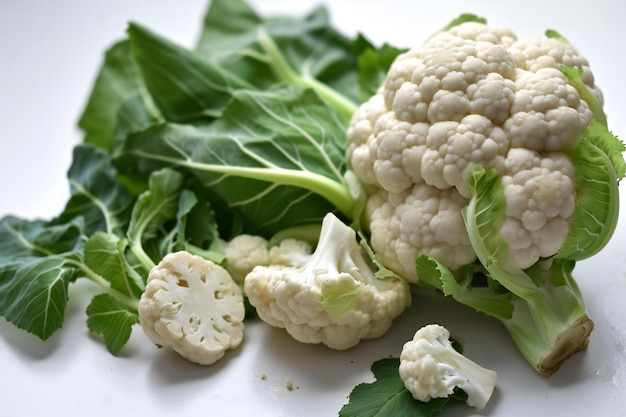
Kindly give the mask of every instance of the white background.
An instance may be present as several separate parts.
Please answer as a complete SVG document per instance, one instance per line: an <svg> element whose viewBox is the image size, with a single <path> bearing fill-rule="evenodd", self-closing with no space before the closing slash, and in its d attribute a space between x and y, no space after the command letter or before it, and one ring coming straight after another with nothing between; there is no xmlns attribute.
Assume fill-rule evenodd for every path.
<svg viewBox="0 0 626 417"><path fill-rule="evenodd" d="M96 289L88 283L72 285L65 327L44 343L0 319L0 416L64 415L69 416L263 416L319 417L336 415L354 385L371 380L369 367L373 361L391 355L396 356L418 327L434 321L445 325L464 343L466 356L498 372L498 387L488 408L480 415L497 416L626 416L626 249L626 204L622 185L622 217L613 240L598 256L578 264L575 273L596 326L588 351L576 355L550 380L538 375L522 360L499 323L446 300L419 297L386 336L341 353L321 347L297 344L282 332L259 323L247 326L244 344L214 367L203 368L189 363L166 350L156 350L137 327L129 344L118 357L112 357L101 342L87 334L84 309ZM81 138L75 126L107 47L123 36L127 22L133 19L184 45L191 46L197 38L206 1L123 0L89 1L0 0L0 214L48 218L59 213L69 195L65 173L71 162L71 149ZM486 17L491 24L511 27L519 37L539 35L549 28L560 31L587 56L603 93L611 130L626 138L626 83L623 76L626 62L623 46L626 35L620 3L608 0L585 3L534 1L509 2L465 1L369 1L327 0L333 20L349 36L361 31L376 43L389 42L398 46L415 46L460 13L471 12ZM257 0L252 3L263 13L303 13L318 1ZM472 410L461 405L445 412L445 416L474 415ZM294 391L286 390L287 379L293 380Z"/></svg>

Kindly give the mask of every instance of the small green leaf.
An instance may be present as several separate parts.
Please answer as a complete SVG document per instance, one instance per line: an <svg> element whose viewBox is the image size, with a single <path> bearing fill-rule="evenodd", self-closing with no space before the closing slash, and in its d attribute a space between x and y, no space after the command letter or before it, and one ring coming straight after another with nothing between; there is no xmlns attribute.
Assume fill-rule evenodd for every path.
<svg viewBox="0 0 626 417"><path fill-rule="evenodd" d="M607 127L607 119L601 103L591 91L584 82L582 77L584 69L576 67L564 66L563 65L558 68L568 79L572 85L577 91L582 99L587 103L593 115L594 119L603 125Z"/></svg>
<svg viewBox="0 0 626 417"><path fill-rule="evenodd" d="M549 29L545 31L545 33L546 37L559 40L567 44L571 43L561 34L557 31L553 29Z"/></svg>
<svg viewBox="0 0 626 417"><path fill-rule="evenodd" d="M99 294L94 297L87 308L87 323L89 330L102 336L108 349L112 354L116 354L128 341L132 332L132 326L140 322L137 313L133 311L118 301L107 294Z"/></svg>
<svg viewBox="0 0 626 417"><path fill-rule="evenodd" d="M406 50L398 48L386 43L379 48L377 48L361 35L360 35L354 43L364 45L359 48L363 48L358 57L358 64L359 68L358 79L360 88L359 95L360 102L364 102L374 95L383 83L387 75L389 68L398 55Z"/></svg>
<svg viewBox="0 0 626 417"><path fill-rule="evenodd" d="M0 313L6 320L44 340L48 338L63 325L68 298L68 285L78 277L78 271L68 256L53 255L42 257L23 257L11 263L4 263L0 268Z"/></svg>
<svg viewBox="0 0 626 417"><path fill-rule="evenodd" d="M106 279L111 283L111 287L131 297L139 297L143 291L144 285L142 278L127 262L124 255L127 244L126 239L122 239L115 235L101 232L97 232L89 238L85 244L85 264L92 270Z"/></svg>
<svg viewBox="0 0 626 417"><path fill-rule="evenodd" d="M130 222L127 233L130 251L137 257L143 268L147 272L155 266L154 260L149 257L143 247L145 241L155 237L164 223L174 219L178 210L179 196L184 186L184 176L176 171L168 168L164 168L149 175L149 189L141 194L133 208Z"/></svg>
<svg viewBox="0 0 626 417"><path fill-rule="evenodd" d="M132 207L135 200L117 180L115 171L111 163L110 156L103 150L90 145L80 145L74 148L72 162L68 175L70 186L71 196L60 216L52 221L57 224L67 223L78 217L83 218L85 225L83 233L88 236L97 231L121 234L128 224Z"/></svg>
<svg viewBox="0 0 626 417"><path fill-rule="evenodd" d="M487 20L474 14L469 13L465 13L454 19L443 28L442 31L447 31L463 23L470 22L474 22L483 24L487 24Z"/></svg>
<svg viewBox="0 0 626 417"><path fill-rule="evenodd" d="M320 303L326 311L336 316L340 317L355 309L362 291L361 287L351 276L344 279L335 279L325 282L321 286L321 290Z"/></svg>
<svg viewBox="0 0 626 417"><path fill-rule="evenodd" d="M371 369L376 379L373 383L363 383L356 386L349 395L349 402L343 406L339 412L339 417L429 417L443 410L447 404L466 401L467 395L462 391L456 390L454 394L447 398L437 398L425 403L414 399L400 378L398 368L401 361L397 358L385 358L373 363Z"/></svg>
<svg viewBox="0 0 626 417"><path fill-rule="evenodd" d="M472 287L473 269L473 265L468 265L460 269L458 273L464 278L462 279L457 279L452 271L443 264L435 259L426 255L420 255L416 261L416 269L420 284L429 286L441 290L445 296L452 296L456 301L469 306L480 312L493 316L501 320L509 319L513 313L513 306L510 299L508 291L501 295L488 286Z"/></svg>

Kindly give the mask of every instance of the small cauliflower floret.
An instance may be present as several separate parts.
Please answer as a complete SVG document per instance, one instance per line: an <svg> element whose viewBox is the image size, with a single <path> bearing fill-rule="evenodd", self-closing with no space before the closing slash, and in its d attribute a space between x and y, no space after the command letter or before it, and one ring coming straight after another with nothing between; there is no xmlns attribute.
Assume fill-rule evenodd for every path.
<svg viewBox="0 0 626 417"><path fill-rule="evenodd" d="M551 38L531 37L531 38L519 40L510 45L509 51L514 58L517 67L528 71L535 72L543 68L555 68L561 65L579 68L583 70L582 78L585 84L602 105L603 101L603 96L602 92L595 84L595 80L587 59L578 52L575 47L568 43L556 38Z"/></svg>
<svg viewBox="0 0 626 417"><path fill-rule="evenodd" d="M269 251L269 265L280 265L292 267L299 267L307 263L311 257L312 247L308 242L292 238L288 238L283 240L276 246L271 247Z"/></svg>
<svg viewBox="0 0 626 417"><path fill-rule="evenodd" d="M452 269L474 262L475 254L468 236L464 229L461 211L468 201L454 189L441 190L424 184L417 184L405 193L389 193L383 190L369 197L366 208L366 216L370 219L371 239L372 247L378 248L377 256L384 261L386 266L399 274L412 283L416 283L418 279L415 268L415 259L422 254L438 259Z"/></svg>
<svg viewBox="0 0 626 417"><path fill-rule="evenodd" d="M525 269L531 266L541 257L549 257L560 249L569 231L568 221L575 211L575 199L574 168L564 153L549 153L544 156L531 150L515 148L510 151L506 161L508 175L501 177L506 199L506 216L500 231L502 236L508 243L512 260L518 268Z"/></svg>
<svg viewBox="0 0 626 417"><path fill-rule="evenodd" d="M393 319L403 312L410 302L410 292L406 281L396 276L377 278L375 271L379 270L364 253L353 229L343 223L334 214L330 213L324 218L317 248L305 264L299 267L291 267L279 265L259 266L246 276L244 286L246 294L262 320L273 326L283 328L295 339L304 343L322 343L334 349L347 349L356 345L363 339L375 338L384 334L390 327Z"/></svg>
<svg viewBox="0 0 626 417"><path fill-rule="evenodd" d="M509 147L509 140L502 128L493 125L489 119L480 115L470 115L465 117L459 122L439 122L430 127L426 142L427 150L423 152L423 158L421 162L421 174L426 183L440 189L456 188L460 194L467 198L471 197L469 182L469 173L475 168L492 167L502 171L504 167L504 160Z"/></svg>
<svg viewBox="0 0 626 417"><path fill-rule="evenodd" d="M224 268L203 258L182 251L166 255L157 266L152 269L148 278L146 288L139 302L138 311L142 328L150 340L157 345L169 346L182 356L193 362L204 365L210 365L222 358L227 350L239 346L243 338L244 321L245 310L241 290Z"/></svg>
<svg viewBox="0 0 626 417"><path fill-rule="evenodd" d="M517 78L517 89L511 108L511 117L505 121L503 127L509 136L512 147L519 147L542 151L567 151L572 149L577 145L592 117L592 113L588 105L580 96L575 87L570 84L564 74L556 68L542 68L535 73L518 69Z"/></svg>
<svg viewBox="0 0 626 417"><path fill-rule="evenodd" d="M480 410L486 406L495 388L497 376L496 372L482 367L469 359L454 349L449 339L449 331L442 326L436 324L432 324L421 328L415 334L412 340L404 344L400 357L399 374L407 389L416 400L427 402L434 398L447 398L458 388L466 392L468 396L465 403Z"/></svg>
<svg viewBox="0 0 626 417"><path fill-rule="evenodd" d="M266 239L260 236L247 234L242 234L235 237L231 240L223 243L223 247L226 259L225 267L232 277L238 284L242 285L246 275L257 265L267 265L269 262L269 253L267 247L268 243Z"/></svg>

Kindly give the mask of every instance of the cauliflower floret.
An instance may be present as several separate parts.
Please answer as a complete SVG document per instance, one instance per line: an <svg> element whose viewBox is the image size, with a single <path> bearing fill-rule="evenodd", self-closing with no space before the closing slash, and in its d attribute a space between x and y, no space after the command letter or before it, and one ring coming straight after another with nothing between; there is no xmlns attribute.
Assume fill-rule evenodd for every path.
<svg viewBox="0 0 626 417"><path fill-rule="evenodd" d="M415 259L423 253L439 260L453 269L473 262L475 255L468 236L464 229L461 211L468 201L454 189L442 190L423 184L417 184L409 191L402 193L392 193L382 190L369 197L366 208L366 217L370 226L372 248L378 248L377 255L387 267L395 271L410 282L417 282Z"/></svg>
<svg viewBox="0 0 626 417"><path fill-rule="evenodd" d="M510 171L516 149L536 151L543 155L568 152L577 145L593 117L590 107L567 77L557 68L561 65L582 66L584 83L601 100L602 94L595 84L587 60L565 41L547 38L519 41L511 31L475 22L466 22L434 35L420 48L414 48L398 56L377 94L356 110L348 132L347 163L364 185L368 200L364 224L371 232L372 247L382 262L413 282L417 279L414 264L416 255L429 254L454 269L475 260L459 211L463 202L471 197L469 179L471 171L478 168L493 168L500 174L508 196L516 200L508 208L518 207L526 214L512 215L502 225L502 236L517 253L513 258L519 268L534 263L541 257L554 255L568 232L573 214L569 204L577 197L571 174L564 165L529 169L523 174ZM444 230L425 200L450 202L443 215L449 225ZM543 191L552 180L559 193L554 196L542 192L539 197L530 193L534 183L524 184L535 176ZM560 207L557 214L548 212L539 217L536 206L546 208ZM516 195L511 180L526 191ZM415 197L426 194L429 186L431 197Z"/></svg>
<svg viewBox="0 0 626 417"><path fill-rule="evenodd" d="M579 93L567 80L565 75L556 68L541 68L536 73L518 70L517 79L517 89L511 109L511 117L502 125L509 136L512 147L527 148L540 151L568 151L577 145L592 117L592 113L587 103L581 99Z"/></svg>
<svg viewBox="0 0 626 417"><path fill-rule="evenodd" d="M226 259L225 267L234 280L239 284L242 285L246 275L257 265L267 265L269 262L269 252L267 247L268 241L261 236L246 234L236 235L232 240L223 243L223 247Z"/></svg>
<svg viewBox="0 0 626 417"><path fill-rule="evenodd" d="M601 104L603 103L603 95L601 90L595 85L595 81L593 73L590 68L588 60L583 56L569 43L556 38L550 38L533 37L525 39L519 40L512 44L508 50L513 57L518 68L533 72L537 72L543 68L555 68L564 65L583 69L583 81L596 97Z"/></svg>
<svg viewBox="0 0 626 417"><path fill-rule="evenodd" d="M392 111L381 116L375 125L374 132L376 140L370 148L374 162L373 169L378 184L383 188L392 192L401 192L410 188L417 181L421 181L420 166L426 146L426 141L429 125L425 123L419 123L413 124L398 120Z"/></svg>
<svg viewBox="0 0 626 417"><path fill-rule="evenodd" d="M373 271L377 269L362 253L354 231L331 213L324 218L317 248L308 261L300 267L291 267L276 265L255 267L245 278L244 287L250 302L255 308L260 318L268 324L285 329L295 339L304 343L322 343L334 349L347 349L356 345L360 340L378 337L386 332L394 319L406 308L410 301L410 293L407 282L398 277L378 278Z"/></svg>
<svg viewBox="0 0 626 417"><path fill-rule="evenodd" d="M516 148L510 151L506 159L507 174L502 177L502 182L506 199L506 216L500 233L509 244L510 253L516 265L523 269L532 266L539 257L547 257L557 252L561 247L569 231L568 222L575 209L575 198L574 169L566 155L561 153L550 153L543 155L531 150Z"/></svg>
<svg viewBox="0 0 626 417"><path fill-rule="evenodd" d="M468 180L470 172L475 168L492 167L502 171L504 166L504 160L509 147L509 141L507 136L501 128L493 125L489 119L480 115L470 115L463 118L459 123L450 121L433 124L430 128L426 142L427 149L423 152L421 164L421 172L423 180L428 184L443 190L453 187L465 198L470 198L471 194Z"/></svg>
<svg viewBox="0 0 626 417"><path fill-rule="evenodd" d="M273 246L269 251L269 264L274 265L280 265L292 267L299 267L305 264L311 258L312 247L308 242L292 238L288 238L281 241L277 246Z"/></svg>
<svg viewBox="0 0 626 417"><path fill-rule="evenodd" d="M193 362L204 365L210 365L222 358L227 350L236 348L242 342L243 336L245 310L241 290L224 268L200 257L182 251L166 255L150 272L145 290L140 300L138 308L141 326L148 338L155 344L171 347L182 356Z"/></svg>
<svg viewBox="0 0 626 417"><path fill-rule="evenodd" d="M496 385L497 375L494 371L481 367L454 349L449 339L450 335L449 331L440 325L432 324L423 327L416 332L412 340L404 344L400 357L399 374L407 389L416 400L427 402L434 398L446 398L451 395L457 387L469 394L465 403L480 410L484 408L490 399Z"/></svg>

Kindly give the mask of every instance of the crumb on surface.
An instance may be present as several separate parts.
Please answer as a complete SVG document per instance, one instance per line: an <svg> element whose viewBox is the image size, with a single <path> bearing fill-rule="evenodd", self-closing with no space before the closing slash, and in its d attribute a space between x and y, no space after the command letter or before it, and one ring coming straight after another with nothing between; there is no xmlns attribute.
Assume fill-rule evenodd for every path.
<svg viewBox="0 0 626 417"><path fill-rule="evenodd" d="M267 380L267 376L264 372L261 376L261 380Z"/></svg>
<svg viewBox="0 0 626 417"><path fill-rule="evenodd" d="M291 379L287 379L286 382L286 387L288 391L293 391L294 387L293 385L293 381Z"/></svg>

